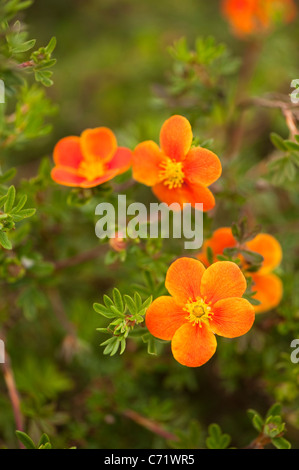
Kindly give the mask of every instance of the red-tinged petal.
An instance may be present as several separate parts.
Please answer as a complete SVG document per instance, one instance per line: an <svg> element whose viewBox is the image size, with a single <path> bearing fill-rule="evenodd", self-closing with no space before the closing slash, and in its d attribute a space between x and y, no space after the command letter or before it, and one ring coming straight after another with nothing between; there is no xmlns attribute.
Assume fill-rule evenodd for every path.
<svg viewBox="0 0 299 470"><path fill-rule="evenodd" d="M161 171L160 165L162 161L165 156L156 143L152 141L145 141L136 147L133 153L133 177L135 180L148 186L152 186L158 183L161 179L160 175Z"/></svg>
<svg viewBox="0 0 299 470"><path fill-rule="evenodd" d="M191 146L193 137L191 126L189 122L185 117L179 115L175 115L165 121L161 129L160 136L160 145L165 155L177 161L184 160Z"/></svg>
<svg viewBox="0 0 299 470"><path fill-rule="evenodd" d="M130 168L132 161L132 152L128 148L122 147L118 147L111 161L110 160L106 167L110 170L117 170L118 174L122 173L126 171Z"/></svg>
<svg viewBox="0 0 299 470"><path fill-rule="evenodd" d="M180 327L174 334L171 345L174 358L181 364L188 367L198 367L206 363L214 354L216 350L217 344L215 336L209 328L203 323L195 325L189 322Z"/></svg>
<svg viewBox="0 0 299 470"><path fill-rule="evenodd" d="M201 284L201 291L202 297L206 298L207 302L214 304L219 300L231 297L242 297L247 287L247 282L241 270L235 263L228 261L218 261L207 268L202 277Z"/></svg>
<svg viewBox="0 0 299 470"><path fill-rule="evenodd" d="M191 149L188 153L184 162L183 170L186 178L190 183L198 183L204 186L208 186L215 182L220 176L222 172L222 168L221 163L219 159L214 153L209 150L200 147L196 147Z"/></svg>
<svg viewBox="0 0 299 470"><path fill-rule="evenodd" d="M201 261L207 266L210 264L207 257L207 251L210 247L214 256L214 261L217 261L217 255L223 254L223 250L226 248L235 247L236 245L236 241L232 234L231 228L227 227L223 227L214 231L212 237L204 242L202 252L196 257Z"/></svg>
<svg viewBox="0 0 299 470"><path fill-rule="evenodd" d="M268 273L272 271L281 263L282 257L282 251L281 246L277 240L271 235L262 233L257 235L254 239L250 241L246 244L249 250L256 252L263 256L264 258L261 269L259 270L259 274L264 274Z"/></svg>
<svg viewBox="0 0 299 470"><path fill-rule="evenodd" d="M51 176L53 180L57 183L65 186L76 187L81 187L82 183L86 180L81 176L79 176L76 172L71 170L70 168L64 167L54 167L51 172Z"/></svg>
<svg viewBox="0 0 299 470"><path fill-rule="evenodd" d="M254 307L256 313L263 313L272 309L278 306L281 301L283 294L283 286L282 282L279 277L274 274L267 274L263 275L253 273L251 274L254 284L252 290L258 292L253 297L261 302L260 304Z"/></svg>
<svg viewBox="0 0 299 470"><path fill-rule="evenodd" d="M109 128L103 127L98 128L85 130L81 135L81 148L85 159L93 161L99 161L106 162L111 160L117 149L117 142L114 134Z"/></svg>
<svg viewBox="0 0 299 470"><path fill-rule="evenodd" d="M83 156L81 151L80 142L80 138L75 136L70 136L59 140L54 149L53 157L54 161L57 166L68 167L73 169L77 169L80 165L83 159Z"/></svg>
<svg viewBox="0 0 299 470"><path fill-rule="evenodd" d="M213 313L209 325L214 333L227 338L233 338L241 336L247 333L251 328L254 322L255 316L255 312L253 307L246 299L240 298L226 298L215 303L213 307Z"/></svg>
<svg viewBox="0 0 299 470"><path fill-rule="evenodd" d="M180 187L170 189L168 186L163 183L159 183L152 188L154 194L160 201L164 202L168 205L174 203L178 203L182 209L184 203L190 203L194 208L196 203L202 203L204 212L211 210L215 205L215 200L213 195L209 189L203 186L199 185L191 184L193 185L184 184Z"/></svg>
<svg viewBox="0 0 299 470"><path fill-rule="evenodd" d="M164 340L171 340L176 330L186 322L186 312L179 306L176 303L172 297L163 296L156 299L147 310L146 317L146 325L150 333L157 338Z"/></svg>
<svg viewBox="0 0 299 470"><path fill-rule="evenodd" d="M215 199L211 191L207 188L199 184L191 183L193 184L189 184L190 189L192 193L192 199L193 197L192 205L194 208L196 203L202 203L203 205L203 212L206 212L214 208L215 204Z"/></svg>
<svg viewBox="0 0 299 470"><path fill-rule="evenodd" d="M205 271L205 269L201 262L192 258L183 257L178 259L170 265L166 276L165 285L168 291L173 297L178 305L185 305L190 298L195 301L198 296L200 296L200 285L202 277Z"/></svg>

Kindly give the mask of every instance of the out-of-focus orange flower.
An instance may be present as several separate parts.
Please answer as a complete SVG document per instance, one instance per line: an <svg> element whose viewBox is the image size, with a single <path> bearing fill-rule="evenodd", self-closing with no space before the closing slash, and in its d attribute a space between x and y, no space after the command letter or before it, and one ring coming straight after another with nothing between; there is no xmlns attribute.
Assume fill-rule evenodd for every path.
<svg viewBox="0 0 299 470"><path fill-rule="evenodd" d="M156 299L149 308L146 315L146 326L152 335L163 340L171 340L172 351L175 359L180 363L189 367L198 367L207 362L215 352L217 344L215 334L228 338L233 338L243 335L249 331L253 324L255 316L253 306L242 296L246 289L246 280L242 272L235 263L227 261L218 261L206 269L200 261L190 258L180 258L171 265L167 273L165 285L171 296L162 296Z"/></svg>
<svg viewBox="0 0 299 470"><path fill-rule="evenodd" d="M177 202L182 208L184 203L190 203L194 207L196 203L203 203L203 210L207 211L213 208L215 204L214 196L208 187L220 177L222 170L220 161L214 153L204 148L198 147L191 148L193 136L189 121L184 116L174 115L163 124L160 134L160 148L154 141L146 141L138 145L133 154L133 176L135 180L151 187L157 198L168 205Z"/></svg>
<svg viewBox="0 0 299 470"><path fill-rule="evenodd" d="M253 239L247 242L243 248L257 253L263 256L264 260L260 268L257 272L249 272L254 284L252 289L257 292L253 297L262 303L254 307L257 313L262 313L270 310L274 308L280 303L283 293L283 287L280 278L272 272L281 262L282 258L282 250L278 241L272 236L268 234L259 234ZM223 254L223 249L237 246L237 242L233 236L231 228L227 227L223 227L216 230L210 239L205 241L203 245L202 252L197 256L207 267L210 264L208 260L207 251L210 248L213 254L214 260L217 260L217 255ZM246 263L244 259L244 267L246 270Z"/></svg>
<svg viewBox="0 0 299 470"><path fill-rule="evenodd" d="M132 152L128 149L123 147L118 147L115 136L111 130L105 127L101 127L93 129L88 129L83 132L80 137L74 136L65 137L58 142L54 149L54 161L56 165L51 172L52 179L56 182L62 185L74 187L89 188L97 186L113 178L117 175L126 171L131 165Z"/></svg>
<svg viewBox="0 0 299 470"><path fill-rule="evenodd" d="M297 9L293 0L222 0L222 10L224 15L230 23L235 34L239 36L244 36L266 31L277 23L287 23L293 20L296 15Z"/></svg>
<svg viewBox="0 0 299 470"><path fill-rule="evenodd" d="M119 233L116 233L114 238L110 238L109 243L109 244L113 250L117 252L121 252L125 250L127 246L127 245L126 241L122 232L117 232Z"/></svg>

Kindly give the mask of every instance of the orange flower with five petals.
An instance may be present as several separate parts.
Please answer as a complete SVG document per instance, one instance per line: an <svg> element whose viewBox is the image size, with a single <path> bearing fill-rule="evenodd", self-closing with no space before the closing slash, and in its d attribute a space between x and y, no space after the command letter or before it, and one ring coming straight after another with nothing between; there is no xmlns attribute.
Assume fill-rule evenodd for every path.
<svg viewBox="0 0 299 470"><path fill-rule="evenodd" d="M255 316L253 307L246 299L242 298L247 286L246 280L240 269L235 263L227 261L216 262L206 269L200 261L190 258L180 258L171 264L167 273L165 285L171 296L162 296L156 299L147 310L146 317L146 326L152 335L163 340L171 340L172 353L175 359L183 365L190 367L199 367L208 361L215 352L217 345L215 334L228 338L234 338L243 335L249 331L253 324Z"/></svg>
<svg viewBox="0 0 299 470"><path fill-rule="evenodd" d="M193 137L191 126L188 120L184 116L174 115L163 124L160 134L160 148L154 141L146 141L138 145L133 153L133 176L135 180L151 187L157 198L168 205L177 202L182 208L184 203L190 203L194 207L196 203L203 203L203 211L207 211L213 208L215 204L214 196L208 187L220 177L222 170L219 158L212 152L204 148L198 147L191 148Z"/></svg>
<svg viewBox="0 0 299 470"><path fill-rule="evenodd" d="M297 9L293 0L222 0L222 10L224 15L230 23L234 32L238 36L245 36L262 32L267 30L277 23L282 22L287 23L291 21L295 18Z"/></svg>
<svg viewBox="0 0 299 470"><path fill-rule="evenodd" d="M253 283L253 289L256 293L253 298L260 301L260 305L254 306L256 313L262 313L270 310L276 307L281 301L283 293L283 287L280 278L272 272L281 263L282 257L282 250L280 244L272 235L261 233L251 240L247 242L242 248L262 255L264 259L260 269L256 272L251 272L248 274L252 277ZM237 246L237 242L233 236L231 228L227 227L222 227L215 231L210 239L205 241L203 245L202 252L196 257L207 266L210 264L208 260L207 251L210 248L213 254L213 261L217 260L217 255L222 255L225 248L232 248ZM246 269L247 265L244 259L242 268ZM242 256L238 257L242 260Z"/></svg>
<svg viewBox="0 0 299 470"><path fill-rule="evenodd" d="M118 147L114 133L109 129L105 127L100 127L93 129L88 129L83 132L80 137L76 136L71 136L61 139L56 145L54 149L54 161L56 165L51 172L52 179L56 182L62 185L74 187L89 188L97 186L128 170L131 164L132 153L129 149L122 147Z"/></svg>

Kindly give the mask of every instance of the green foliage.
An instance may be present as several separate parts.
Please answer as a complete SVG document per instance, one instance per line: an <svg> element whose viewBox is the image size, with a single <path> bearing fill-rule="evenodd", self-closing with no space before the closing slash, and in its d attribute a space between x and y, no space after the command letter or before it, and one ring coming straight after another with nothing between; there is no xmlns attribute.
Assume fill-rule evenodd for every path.
<svg viewBox="0 0 299 470"><path fill-rule="evenodd" d="M146 311L152 301L152 297L150 297L143 302L139 293L135 291L134 298L127 295L122 296L118 289L114 287L113 292L113 299L104 294L104 304L94 303L94 310L101 315L112 320L107 328L99 328L96 330L112 335L112 337L102 343L101 346L106 346L102 354L113 356L120 350L120 354L123 354L126 348L126 341L128 338L130 333L134 331L135 336L136 334L135 327L143 323ZM140 330L136 333L142 335L142 330Z"/></svg>
<svg viewBox="0 0 299 470"><path fill-rule="evenodd" d="M259 433L255 446L263 448L266 445L272 443L276 448L281 449L291 449L291 444L283 436L285 432L285 424L281 416L281 404L276 403L269 409L264 419L259 413L254 410L248 410L248 413L254 427Z"/></svg>
<svg viewBox="0 0 299 470"><path fill-rule="evenodd" d="M272 183L278 186L284 186L289 184L295 181L298 174L299 162L299 135L295 135L294 140L284 139L277 134L272 132L271 136L271 140L273 144L283 155L278 156L270 162L268 166L269 174Z"/></svg>
<svg viewBox="0 0 299 470"><path fill-rule="evenodd" d="M26 449L35 450L41 449L42 450L48 450L52 449L52 445L49 436L45 433L42 434L39 440L37 445L36 446L30 436L24 432L16 430L16 435L19 440L24 446Z"/></svg>
<svg viewBox="0 0 299 470"><path fill-rule="evenodd" d="M199 424L196 420L191 420L188 427L187 431L177 431L176 434L177 440L170 442L170 446L175 449L199 449L202 444L202 430Z"/></svg>
<svg viewBox="0 0 299 470"><path fill-rule="evenodd" d="M298 203L298 136L293 127L298 125L298 107L291 105L288 93L290 77L299 76L294 59L299 38L297 25L279 29L254 41L233 40L213 2L145 2L108 0L35 2L20 0L0 0L0 77L5 83L5 103L0 103L0 293L0 337L5 339L8 372L19 396L25 431L15 433L16 424L5 375L0 373L0 447L55 448L175 448L186 449L257 448L274 447L284 449L299 447L299 408L298 385L299 365L290 362L291 341L299 336ZM216 209L204 214L204 242L218 227L231 226L238 248L227 249L217 258L241 264L246 260L247 289L244 297L257 306L251 274L258 271L264 259L243 246L261 232L274 234L283 246L283 262L276 272L283 282L284 294L281 304L265 314L257 316L251 332L233 340L217 337L218 347L211 361L199 368L184 368L173 359L170 345L155 339L145 327L145 313L152 300L167 293L164 277L171 262L182 255L196 257L197 252L186 251L180 239L127 239L119 252L107 238L99 243L94 234L95 206L101 202L111 202L115 208L118 193L126 194L128 203L157 201L148 187L133 182L131 171L94 189L65 188L51 181L53 147L61 137L79 134L88 127L108 126L116 132L118 144L132 149L143 140L158 140L162 122L173 114L183 114L190 120L194 134L193 144L210 149L220 157L223 170L221 178L210 187L216 199ZM268 106L256 106L254 97L267 98ZM59 59L56 64L53 24L59 47ZM243 410L250 406L262 412L251 411L251 425ZM277 404L266 414L270 402L281 402L284 416ZM292 114L291 129L282 110ZM215 260L211 249L206 250L209 263ZM55 86L52 73L55 64Z"/></svg>
<svg viewBox="0 0 299 470"><path fill-rule="evenodd" d="M33 208L29 209L23 209L27 201L27 197L24 193L16 203L16 191L14 186L10 186L6 194L2 195L0 198L0 209L4 208L2 213L0 210L0 244L7 250L11 250L12 246L10 241L6 233L15 229L15 224L27 218L32 217L36 213L36 209Z"/></svg>
<svg viewBox="0 0 299 470"><path fill-rule="evenodd" d="M216 424L211 424L208 429L209 433L209 437L207 437L206 442L207 448L210 449L227 449L231 441L231 437L227 434L222 433L220 426Z"/></svg>

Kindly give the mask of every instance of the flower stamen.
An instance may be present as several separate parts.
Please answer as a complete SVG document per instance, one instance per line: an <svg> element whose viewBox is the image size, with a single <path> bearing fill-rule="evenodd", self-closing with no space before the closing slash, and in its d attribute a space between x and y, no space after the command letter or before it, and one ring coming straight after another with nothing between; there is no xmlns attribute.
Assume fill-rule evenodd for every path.
<svg viewBox="0 0 299 470"><path fill-rule="evenodd" d="M81 162L78 173L81 176L85 178L89 181L92 181L99 177L101 177L105 172L105 164L99 161L87 161L85 160Z"/></svg>
<svg viewBox="0 0 299 470"><path fill-rule="evenodd" d="M163 182L163 184L169 187L169 189L177 188L181 187L184 181L185 175L183 171L183 163L172 159L167 157L160 165L162 169L159 174L159 175Z"/></svg>
<svg viewBox="0 0 299 470"><path fill-rule="evenodd" d="M207 303L205 298L197 297L195 302L191 297L183 309L185 311L189 314L186 318L189 321L194 325L198 324L201 328L201 322L208 323L213 313L211 308L210 303Z"/></svg>

